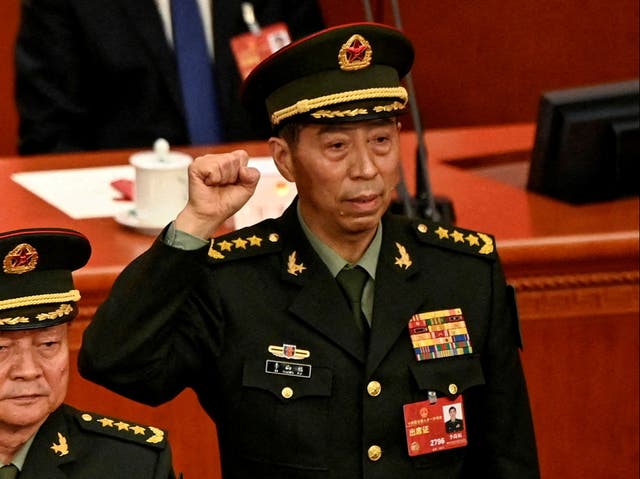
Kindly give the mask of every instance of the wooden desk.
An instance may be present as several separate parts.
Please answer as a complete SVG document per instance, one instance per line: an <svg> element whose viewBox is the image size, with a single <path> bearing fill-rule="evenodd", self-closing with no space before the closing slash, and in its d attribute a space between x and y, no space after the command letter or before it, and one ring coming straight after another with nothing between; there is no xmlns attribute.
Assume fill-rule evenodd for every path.
<svg viewBox="0 0 640 479"><path fill-rule="evenodd" d="M436 194L448 196L454 203L458 226L494 233L509 281L518 288L522 330L525 346L522 356L529 386L543 478L637 477L638 473L638 282L638 197L577 207L524 191L524 185L535 128L530 123L489 127L430 131L426 134L431 183ZM214 426L202 412L190 390L158 409L143 406L118 396L79 377L74 367L82 332L121 269L151 244L153 238L130 231L109 218L73 220L9 180L13 172L128 163L129 150L22 158L0 158L1 230L50 226L76 228L88 236L94 249L88 265L76 274L76 286L82 291L81 314L72 326L73 377L67 401L74 405L159 425L170 430L176 469L184 471L186 479L220 477ZM404 133L402 140L408 186L414 185L413 155L416 143L414 135ZM250 155L266 155L265 145L248 145ZM224 151L227 147L185 150L195 155L209 151Z"/></svg>

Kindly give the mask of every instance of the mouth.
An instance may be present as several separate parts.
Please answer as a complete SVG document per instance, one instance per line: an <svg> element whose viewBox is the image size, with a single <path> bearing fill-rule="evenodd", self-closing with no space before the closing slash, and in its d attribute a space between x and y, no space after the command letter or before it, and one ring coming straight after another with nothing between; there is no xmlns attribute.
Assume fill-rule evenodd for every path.
<svg viewBox="0 0 640 479"><path fill-rule="evenodd" d="M7 398L7 400L17 404L26 405L31 404L39 400L45 396L41 394L23 394L25 395L14 396Z"/></svg>
<svg viewBox="0 0 640 479"><path fill-rule="evenodd" d="M380 206L381 201L381 197L379 194L375 194L362 194L352 198L347 199L346 201L356 213L365 214L374 212L378 210Z"/></svg>

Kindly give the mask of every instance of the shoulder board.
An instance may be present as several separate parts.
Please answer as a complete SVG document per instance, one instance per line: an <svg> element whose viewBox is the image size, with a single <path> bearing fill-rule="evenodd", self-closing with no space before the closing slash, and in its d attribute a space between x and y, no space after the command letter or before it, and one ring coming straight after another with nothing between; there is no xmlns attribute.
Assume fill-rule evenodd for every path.
<svg viewBox="0 0 640 479"><path fill-rule="evenodd" d="M411 224L418 238L422 242L464 253L475 255L486 258L493 259L497 258L494 238L489 234L431 222L416 220Z"/></svg>
<svg viewBox="0 0 640 479"><path fill-rule="evenodd" d="M167 441L165 431L159 428L130 422L119 419L90 412L76 411L76 417L77 421L83 430L139 444L158 449L163 449L166 445Z"/></svg>
<svg viewBox="0 0 640 479"><path fill-rule="evenodd" d="M280 235L277 231L275 221L271 220L267 220L255 225L235 231L230 233L210 240L208 255L210 262L214 263L218 263L257 256L280 251L282 248L280 239Z"/></svg>

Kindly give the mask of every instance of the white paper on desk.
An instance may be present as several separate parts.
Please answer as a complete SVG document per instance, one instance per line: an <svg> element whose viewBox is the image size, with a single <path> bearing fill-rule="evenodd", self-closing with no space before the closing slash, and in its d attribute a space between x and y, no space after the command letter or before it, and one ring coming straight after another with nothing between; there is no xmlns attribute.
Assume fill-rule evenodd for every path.
<svg viewBox="0 0 640 479"><path fill-rule="evenodd" d="M113 181L123 179L133 180L135 176L135 169L129 165L121 166L99 167L25 172L13 174L12 179L31 192L74 219L81 219L101 217L110 217L132 208L132 202L118 200L122 195L109 184Z"/></svg>
<svg viewBox="0 0 640 479"><path fill-rule="evenodd" d="M135 207L132 202L116 200L121 194L109 184L119 179L135 180L135 169L129 165L39 171L16 173L11 176L14 181L72 218L79 219L114 216ZM250 165L256 167L262 175L254 195L248 202L234 217L235 228L239 228L253 224L265 218L276 217L280 215L292 200L296 193L295 184L286 182L279 173L270 157L258 157L250 159Z"/></svg>

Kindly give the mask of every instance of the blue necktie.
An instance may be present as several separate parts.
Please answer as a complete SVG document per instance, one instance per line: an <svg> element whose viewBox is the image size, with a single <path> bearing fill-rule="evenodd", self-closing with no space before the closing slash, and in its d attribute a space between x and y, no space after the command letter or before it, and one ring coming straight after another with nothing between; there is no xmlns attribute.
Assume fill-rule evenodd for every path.
<svg viewBox="0 0 640 479"><path fill-rule="evenodd" d="M222 142L222 136L215 88L214 69L208 51L202 21L196 0L171 0L171 9L174 45L178 64L178 71L180 79L191 144L212 144Z"/></svg>

